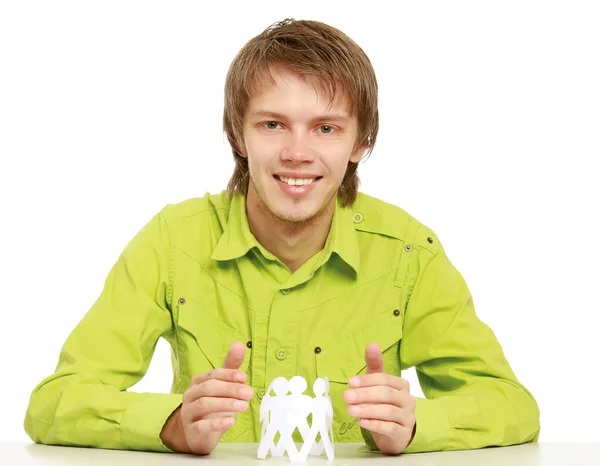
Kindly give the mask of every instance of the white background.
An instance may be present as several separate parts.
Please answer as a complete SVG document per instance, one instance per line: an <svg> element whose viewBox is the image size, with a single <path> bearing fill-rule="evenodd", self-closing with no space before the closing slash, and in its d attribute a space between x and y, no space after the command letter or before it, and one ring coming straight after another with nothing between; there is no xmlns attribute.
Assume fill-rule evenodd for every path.
<svg viewBox="0 0 600 466"><path fill-rule="evenodd" d="M599 193L600 117L600 7L597 1L490 1L366 2L227 2L71 1L35 2L20 0L0 3L0 255L1 326L0 441L28 441L22 425L31 389L54 370L62 343L100 293L108 271L127 242L165 204L224 190L234 163L222 130L223 82L231 60L244 43L274 22L289 17L324 21L344 31L368 53L379 79L381 129L376 149L360 169L362 191L399 205L436 231L455 265L468 281L479 317L493 328L518 378L533 392L541 408L541 441L600 441L598 316L600 311ZM134 390L168 392L171 378L168 345L161 341L147 376ZM405 374L417 395L422 396L413 370Z"/></svg>

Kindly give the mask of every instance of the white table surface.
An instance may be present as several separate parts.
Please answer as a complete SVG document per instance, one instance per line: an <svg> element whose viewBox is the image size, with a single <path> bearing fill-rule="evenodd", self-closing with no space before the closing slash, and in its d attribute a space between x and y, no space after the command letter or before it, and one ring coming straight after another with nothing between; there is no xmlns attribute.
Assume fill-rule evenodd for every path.
<svg viewBox="0 0 600 466"><path fill-rule="evenodd" d="M404 454L396 457L359 451L360 444L336 443L335 448L335 460L328 461L325 456L309 458L305 465L359 465L444 466L496 466L500 465L521 466L600 466L600 443L548 443L528 444L506 447L498 447L467 451L456 451L410 454ZM0 443L0 466L35 465L64 465L159 466L198 465L202 461L214 466L225 465L259 465L263 466L300 463L292 463L286 458L269 458L262 460L256 458L258 444L220 444L210 456L201 457L192 455L109 450L85 448L51 446L21 443Z"/></svg>

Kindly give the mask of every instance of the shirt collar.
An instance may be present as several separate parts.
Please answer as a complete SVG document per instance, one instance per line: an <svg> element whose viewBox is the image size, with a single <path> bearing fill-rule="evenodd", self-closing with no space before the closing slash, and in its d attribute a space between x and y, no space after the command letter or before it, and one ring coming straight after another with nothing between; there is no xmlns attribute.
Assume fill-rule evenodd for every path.
<svg viewBox="0 0 600 466"><path fill-rule="evenodd" d="M228 222L221 237L213 251L211 258L214 260L222 261L235 259L245 255L248 251L254 247L260 247L258 242L250 230L246 213L246 207L245 196L236 192L232 197L229 211Z"/></svg>
<svg viewBox="0 0 600 466"><path fill-rule="evenodd" d="M237 193L232 196L227 224L222 235L213 251L211 258L219 261L232 260L246 255L252 248L256 247L266 256L270 259L274 258L256 239L250 230L246 210L246 200L244 195ZM328 261L332 253L335 253L358 274L360 262L360 253L354 225L351 207L342 207L338 195L336 202L330 231L321 254L315 266L315 270Z"/></svg>
<svg viewBox="0 0 600 466"><path fill-rule="evenodd" d="M329 260L332 253L335 253L354 270L355 274L358 274L360 263L360 253L351 207L342 207L339 195L336 199L335 208L329 235L328 236L322 254L315 267L315 270Z"/></svg>

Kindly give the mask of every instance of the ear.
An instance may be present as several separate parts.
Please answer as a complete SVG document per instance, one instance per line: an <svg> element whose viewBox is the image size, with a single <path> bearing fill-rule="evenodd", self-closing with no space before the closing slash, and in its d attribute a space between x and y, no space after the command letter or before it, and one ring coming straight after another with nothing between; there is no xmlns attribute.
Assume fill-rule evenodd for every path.
<svg viewBox="0 0 600 466"><path fill-rule="evenodd" d="M363 158L366 151L368 147L367 145L364 145L360 147L350 156L349 162L358 163Z"/></svg>
<svg viewBox="0 0 600 466"><path fill-rule="evenodd" d="M236 144L237 148L236 146L237 151L242 157L247 158L248 158L247 149L244 142L242 140L240 143L239 139Z"/></svg>

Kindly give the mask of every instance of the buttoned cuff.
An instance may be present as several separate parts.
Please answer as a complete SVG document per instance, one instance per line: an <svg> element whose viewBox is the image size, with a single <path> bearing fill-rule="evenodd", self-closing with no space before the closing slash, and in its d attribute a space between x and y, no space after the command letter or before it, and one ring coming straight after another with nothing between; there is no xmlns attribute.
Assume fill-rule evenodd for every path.
<svg viewBox="0 0 600 466"><path fill-rule="evenodd" d="M451 430L449 420L443 404L437 399L416 398L416 431L415 436L410 444L403 452L407 453L428 452L445 450L449 444Z"/></svg>
<svg viewBox="0 0 600 466"><path fill-rule="evenodd" d="M169 417L182 403L182 394L159 394L145 393L140 395L138 400L130 407L125 412L120 423L121 442L129 449L146 451L173 452L164 445L160 438L160 434L164 425Z"/></svg>

